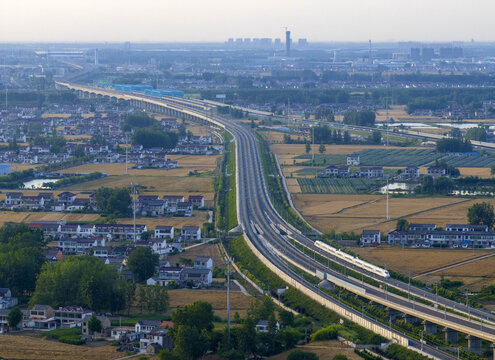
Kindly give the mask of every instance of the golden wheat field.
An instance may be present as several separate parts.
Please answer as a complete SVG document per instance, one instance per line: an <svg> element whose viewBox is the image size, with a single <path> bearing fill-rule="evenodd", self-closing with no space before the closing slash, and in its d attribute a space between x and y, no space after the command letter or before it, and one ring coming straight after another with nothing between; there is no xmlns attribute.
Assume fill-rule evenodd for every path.
<svg viewBox="0 0 495 360"><path fill-rule="evenodd" d="M316 354L320 360L332 360L335 356L340 354L346 356L350 360L358 360L363 359L354 353L354 349L343 344L336 340L332 341L326 341L316 342L301 346L298 346L297 349L302 350L306 352L310 352ZM285 360L290 353L296 350L296 349L293 349L267 358L270 360Z"/></svg>
<svg viewBox="0 0 495 360"><path fill-rule="evenodd" d="M381 195L313 194L303 194L293 193L292 197L295 205L307 221L323 232L328 232L335 228L335 232L352 231L359 233L364 229L378 229L385 233L394 229L398 218L406 218L409 222L428 223L435 223L439 226L444 227L446 223L467 223L467 209L475 203L486 200L463 199L446 197L424 198L390 198L389 205L389 213L392 220L386 221L386 197ZM488 201L495 205L495 199L489 199Z"/></svg>
<svg viewBox="0 0 495 360"><path fill-rule="evenodd" d="M116 347L108 345L97 347L78 346L61 343L57 341L47 340L35 337L16 335L2 335L0 338L0 357L11 359L36 360L73 360L114 359L121 358L123 354L116 351Z"/></svg>
<svg viewBox="0 0 495 360"><path fill-rule="evenodd" d="M198 300L205 301L211 304L216 315L220 316L222 319L226 318L227 310L227 290L205 290L183 289L178 289L176 290L169 290L170 302L170 311L172 311L179 307L191 304ZM255 298L251 296L247 296L238 291L232 291L230 301L231 311L231 315L237 311L241 316L244 316L251 303Z"/></svg>
<svg viewBox="0 0 495 360"><path fill-rule="evenodd" d="M352 251L364 257L368 260L380 266L386 266L386 268L405 274L409 274L409 270L413 277L426 272L444 267L492 253L494 251L484 250L467 251L463 249L418 249L404 248L384 245L379 247L353 247Z"/></svg>
<svg viewBox="0 0 495 360"><path fill-rule="evenodd" d="M495 284L495 257L490 257L478 261L454 267L429 275L419 277L418 279L426 282L433 283L436 281L440 281L442 276L451 280L458 280L463 282L465 287L472 291L479 291L485 286ZM472 254L473 250L459 250Z"/></svg>

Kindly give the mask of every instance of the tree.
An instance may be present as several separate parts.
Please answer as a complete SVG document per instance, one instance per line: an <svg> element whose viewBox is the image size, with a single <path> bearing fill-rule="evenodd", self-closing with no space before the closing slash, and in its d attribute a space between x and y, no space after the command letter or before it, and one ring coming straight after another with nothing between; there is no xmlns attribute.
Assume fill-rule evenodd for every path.
<svg viewBox="0 0 495 360"><path fill-rule="evenodd" d="M21 311L18 307L15 307L8 313L7 318L8 325L10 329L15 329L20 322L21 322L23 315Z"/></svg>
<svg viewBox="0 0 495 360"><path fill-rule="evenodd" d="M143 241L147 241L151 238L152 234L152 232L150 231L145 231L141 233L140 238Z"/></svg>
<svg viewBox="0 0 495 360"><path fill-rule="evenodd" d="M205 354L208 349L208 335L205 329L201 330L193 326L183 325L178 325L173 335L174 345L174 353L179 354L182 359L192 360L200 357Z"/></svg>
<svg viewBox="0 0 495 360"><path fill-rule="evenodd" d="M486 131L484 127L474 127L476 128L471 128L467 131L466 138L467 140L486 141L487 137L487 135Z"/></svg>
<svg viewBox="0 0 495 360"><path fill-rule="evenodd" d="M132 137L132 144L142 145L144 148L161 147L169 149L173 148L177 145L178 141L178 137L177 133L169 131L164 131L158 128L147 128L145 129L139 129L135 131Z"/></svg>
<svg viewBox="0 0 495 360"><path fill-rule="evenodd" d="M409 228L409 224L407 220L405 219L399 219L397 222L396 229L400 231L407 231Z"/></svg>
<svg viewBox="0 0 495 360"><path fill-rule="evenodd" d="M106 265L95 257L87 256L73 256L62 259L53 264L45 263L42 268L36 282L36 288L30 302L31 305L38 304L48 304L55 308L61 306L77 304L98 311L110 310L111 311L117 311L125 308L124 295L121 284L117 279L117 273L115 269Z"/></svg>
<svg viewBox="0 0 495 360"><path fill-rule="evenodd" d="M374 126L375 122L376 116L374 112L369 110L364 110L360 111L355 111L345 112L343 120L344 124L356 125L361 126L366 126L370 127Z"/></svg>
<svg viewBox="0 0 495 360"><path fill-rule="evenodd" d="M344 144L350 144L351 142L351 137L349 131L345 131L343 136L343 140Z"/></svg>
<svg viewBox="0 0 495 360"><path fill-rule="evenodd" d="M319 146L319 150L317 150L321 153L319 154L323 154L326 150L326 148L324 144L320 144Z"/></svg>
<svg viewBox="0 0 495 360"><path fill-rule="evenodd" d="M130 314L130 310L134 302L136 295L136 285L134 282L130 281L126 281L124 289L125 289L124 293L125 301L126 306L128 315Z"/></svg>
<svg viewBox="0 0 495 360"><path fill-rule="evenodd" d="M74 150L74 157L76 158L80 158L85 156L85 151L83 146L79 145L77 145Z"/></svg>
<svg viewBox="0 0 495 360"><path fill-rule="evenodd" d="M287 360L318 360L319 358L315 353L302 351L303 350L296 350L292 352L287 356Z"/></svg>
<svg viewBox="0 0 495 360"><path fill-rule="evenodd" d="M311 152L311 147L309 142L308 140L305 144L305 150L306 154L309 154L310 150Z"/></svg>
<svg viewBox="0 0 495 360"><path fill-rule="evenodd" d="M495 175L495 166L492 166L490 171L491 173L491 175Z"/></svg>
<svg viewBox="0 0 495 360"><path fill-rule="evenodd" d="M141 246L136 248L129 256L127 261L127 265L135 277L137 282L141 282L145 281L150 278L154 274L155 270L159 263L159 255L154 253L150 247L146 246Z"/></svg>
<svg viewBox="0 0 495 360"><path fill-rule="evenodd" d="M35 290L36 284L36 279L41 270L42 266L45 261L44 251L45 243L41 230L32 230L24 224L14 226L8 225L0 228L0 283L2 287L10 288L12 292L15 296L19 296L26 292L29 293Z"/></svg>
<svg viewBox="0 0 495 360"><path fill-rule="evenodd" d="M123 217L131 215L131 198L129 189L125 188L110 188L102 187L97 190L95 197L98 209L105 214L113 214L117 217Z"/></svg>
<svg viewBox="0 0 495 360"><path fill-rule="evenodd" d="M346 356L342 354L338 354L334 356L333 359L334 360L348 360L347 356Z"/></svg>
<svg viewBox="0 0 495 360"><path fill-rule="evenodd" d="M280 323L283 328L292 326L294 321L294 315L292 312L285 310L280 310L279 313Z"/></svg>
<svg viewBox="0 0 495 360"><path fill-rule="evenodd" d="M88 329L93 333L100 333L102 329L102 324L100 320L97 317L95 313L93 313L89 321L88 322Z"/></svg>
<svg viewBox="0 0 495 360"><path fill-rule="evenodd" d="M468 215L467 213L469 224L476 225L487 225L490 230L493 227L495 220L494 208L491 204L486 202L477 203L472 206L468 209Z"/></svg>
<svg viewBox="0 0 495 360"><path fill-rule="evenodd" d="M191 305L187 305L181 309L177 309L172 316L172 320L175 324L195 327L199 330L205 329L210 332L213 328L213 314L212 305L204 301L196 301Z"/></svg>
<svg viewBox="0 0 495 360"><path fill-rule="evenodd" d="M368 138L369 143L374 144L380 144L382 136L380 131L378 130L374 130L370 136Z"/></svg>

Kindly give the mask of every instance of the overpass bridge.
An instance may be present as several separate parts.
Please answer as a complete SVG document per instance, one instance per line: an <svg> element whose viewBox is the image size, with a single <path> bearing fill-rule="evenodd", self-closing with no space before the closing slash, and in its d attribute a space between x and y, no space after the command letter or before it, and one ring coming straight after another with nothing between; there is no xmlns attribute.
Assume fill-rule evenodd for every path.
<svg viewBox="0 0 495 360"><path fill-rule="evenodd" d="M311 241L288 224L275 210L272 204L265 184L255 137L251 130L233 121L210 113L208 104L196 101L192 104L188 104L187 99L156 99L137 94L132 94L74 84L58 83L58 85L75 91L82 97L106 98L116 101L128 101L132 106L152 112L163 113L168 115L210 122L232 133L236 141L237 214L239 223L243 228L246 241L256 255L273 271L288 283L310 297L346 318L399 343L422 351L438 359L450 359L454 357L431 346L427 345L369 317L361 312L342 303L308 282L294 272L289 263L311 274L326 273L339 285L358 295L379 303L394 311L424 320L425 331L433 330L432 324L437 324L446 328L446 338L452 341L456 332L468 334L470 350L479 351L482 339L495 343L495 328L493 319L488 318L479 322L446 311L442 313L436 309L398 296L394 296L377 288L335 272L292 246L285 236L273 230L273 225L282 224L289 228L298 242L313 250ZM257 228L262 229L263 235L253 227L253 223L257 224ZM457 311L464 313L461 305Z"/></svg>

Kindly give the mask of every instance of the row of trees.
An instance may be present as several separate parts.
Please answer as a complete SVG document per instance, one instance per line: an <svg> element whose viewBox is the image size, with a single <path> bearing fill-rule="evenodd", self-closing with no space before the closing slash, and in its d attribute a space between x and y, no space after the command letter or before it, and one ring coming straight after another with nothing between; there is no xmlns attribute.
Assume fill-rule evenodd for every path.
<svg viewBox="0 0 495 360"><path fill-rule="evenodd" d="M142 145L144 148L161 147L169 149L176 147L178 141L178 137L177 133L170 131L164 131L156 126L149 128L139 129L134 132L132 138L132 144L136 145Z"/></svg>
<svg viewBox="0 0 495 360"><path fill-rule="evenodd" d="M436 146L436 150L443 153L450 152L472 152L472 146L471 142L467 139L464 140L460 138L443 138L437 140Z"/></svg>
<svg viewBox="0 0 495 360"><path fill-rule="evenodd" d="M95 197L96 203L98 208L103 214L108 215L112 214L116 217L126 217L131 215L131 201L130 190L127 188L112 188L102 187L97 190Z"/></svg>
<svg viewBox="0 0 495 360"><path fill-rule="evenodd" d="M227 329L216 331L212 328L214 317L211 304L199 301L178 310L171 316L174 326L170 332L174 342L174 347L172 351L163 351L158 355L161 360L196 359L203 356L209 350L218 353L222 358L235 359L243 359L251 357L269 356L294 347L299 340L303 338L302 327L307 324L295 319L293 314L287 311L279 311L281 329L277 330L274 303L267 297L256 305L252 305L245 320L236 315L234 321L239 324L232 328L228 334ZM255 327L259 320L268 320L268 332L257 332Z"/></svg>
<svg viewBox="0 0 495 360"><path fill-rule="evenodd" d="M370 127L374 126L375 122L376 116L375 112L368 110L363 110L359 111L355 111L345 112L343 122L345 124L361 126L366 126Z"/></svg>
<svg viewBox="0 0 495 360"><path fill-rule="evenodd" d="M4 226L0 228L0 286L10 288L14 295L19 296L31 294L35 289L36 279L45 260L44 253L45 243L41 232L29 229L25 224L14 226Z"/></svg>
<svg viewBox="0 0 495 360"><path fill-rule="evenodd" d="M338 144L351 144L351 137L348 131L341 132L343 131L337 129L333 130L331 128L324 126L313 127L311 136L314 137L314 143L319 144L329 144L333 143Z"/></svg>
<svg viewBox="0 0 495 360"><path fill-rule="evenodd" d="M119 280L115 269L106 265L93 256L69 256L53 264L49 263L44 264L37 279L35 291L30 301L30 305L39 304L48 304L54 307L76 304L98 311L117 311L125 308L125 293L127 289L126 281Z"/></svg>

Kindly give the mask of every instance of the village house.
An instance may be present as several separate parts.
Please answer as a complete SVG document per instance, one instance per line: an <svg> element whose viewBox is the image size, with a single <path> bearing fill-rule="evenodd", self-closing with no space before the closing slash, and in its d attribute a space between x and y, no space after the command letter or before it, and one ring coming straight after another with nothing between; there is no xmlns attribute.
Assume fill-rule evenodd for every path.
<svg viewBox="0 0 495 360"><path fill-rule="evenodd" d="M181 236L183 240L200 240L201 238L201 230L199 226L183 226L181 230Z"/></svg>
<svg viewBox="0 0 495 360"><path fill-rule="evenodd" d="M194 263L194 267L196 268L200 268L213 269L213 262L211 258L212 257L209 257L199 256L195 258Z"/></svg>
<svg viewBox="0 0 495 360"><path fill-rule="evenodd" d="M434 178L447 175L446 174L446 169L442 167L438 166L431 166L427 168L427 175L430 176Z"/></svg>
<svg viewBox="0 0 495 360"><path fill-rule="evenodd" d="M416 179L420 177L420 170L418 167L414 166L410 166L406 168L405 167L404 174L403 172L405 178L414 179Z"/></svg>
<svg viewBox="0 0 495 360"><path fill-rule="evenodd" d="M159 225L155 227L154 233L154 237L157 239L162 239L167 238L174 239L174 227L172 226L161 226Z"/></svg>
<svg viewBox="0 0 495 360"><path fill-rule="evenodd" d="M167 328L162 330L154 330L150 332L145 334L143 338L140 339L140 351L149 354L157 354L161 350L166 349L171 350L173 347L173 342L171 338L168 333Z"/></svg>
<svg viewBox="0 0 495 360"><path fill-rule="evenodd" d="M360 158L358 154L349 154L351 155L347 155L347 165L350 166L359 166L360 164Z"/></svg>
<svg viewBox="0 0 495 360"><path fill-rule="evenodd" d="M56 320L57 320L62 324L80 324L85 316L91 316L93 313L93 311L77 306L64 306L59 308L55 310L54 316Z"/></svg>
<svg viewBox="0 0 495 360"><path fill-rule="evenodd" d="M383 167L361 167L359 173L360 177L375 178L380 178L384 177Z"/></svg>
<svg viewBox="0 0 495 360"><path fill-rule="evenodd" d="M362 233L360 241L361 246L362 245L379 245L381 241L381 232L378 230L363 230Z"/></svg>
<svg viewBox="0 0 495 360"><path fill-rule="evenodd" d="M0 288L0 309L8 309L17 306L18 302L18 298L17 297L13 297L10 289L6 288Z"/></svg>
<svg viewBox="0 0 495 360"><path fill-rule="evenodd" d="M93 314L89 315L87 314L83 316L81 324L81 331L83 336L92 336L96 338L105 337L109 337L111 333L111 321L108 317L104 316L97 316L98 320L100 320L102 327L102 329L100 333L92 333L89 329L89 328L88 324Z"/></svg>
<svg viewBox="0 0 495 360"><path fill-rule="evenodd" d="M135 325L135 332L138 333L149 333L153 331L160 326L160 321L156 320L139 320Z"/></svg>
<svg viewBox="0 0 495 360"><path fill-rule="evenodd" d="M322 174L323 176L342 177L349 177L351 173L350 172L350 168L347 166L335 166L331 165L331 166L326 167L323 173Z"/></svg>
<svg viewBox="0 0 495 360"><path fill-rule="evenodd" d="M188 202L192 204L194 208L203 208L205 205L204 200L204 196L200 195L189 195L188 200Z"/></svg>

